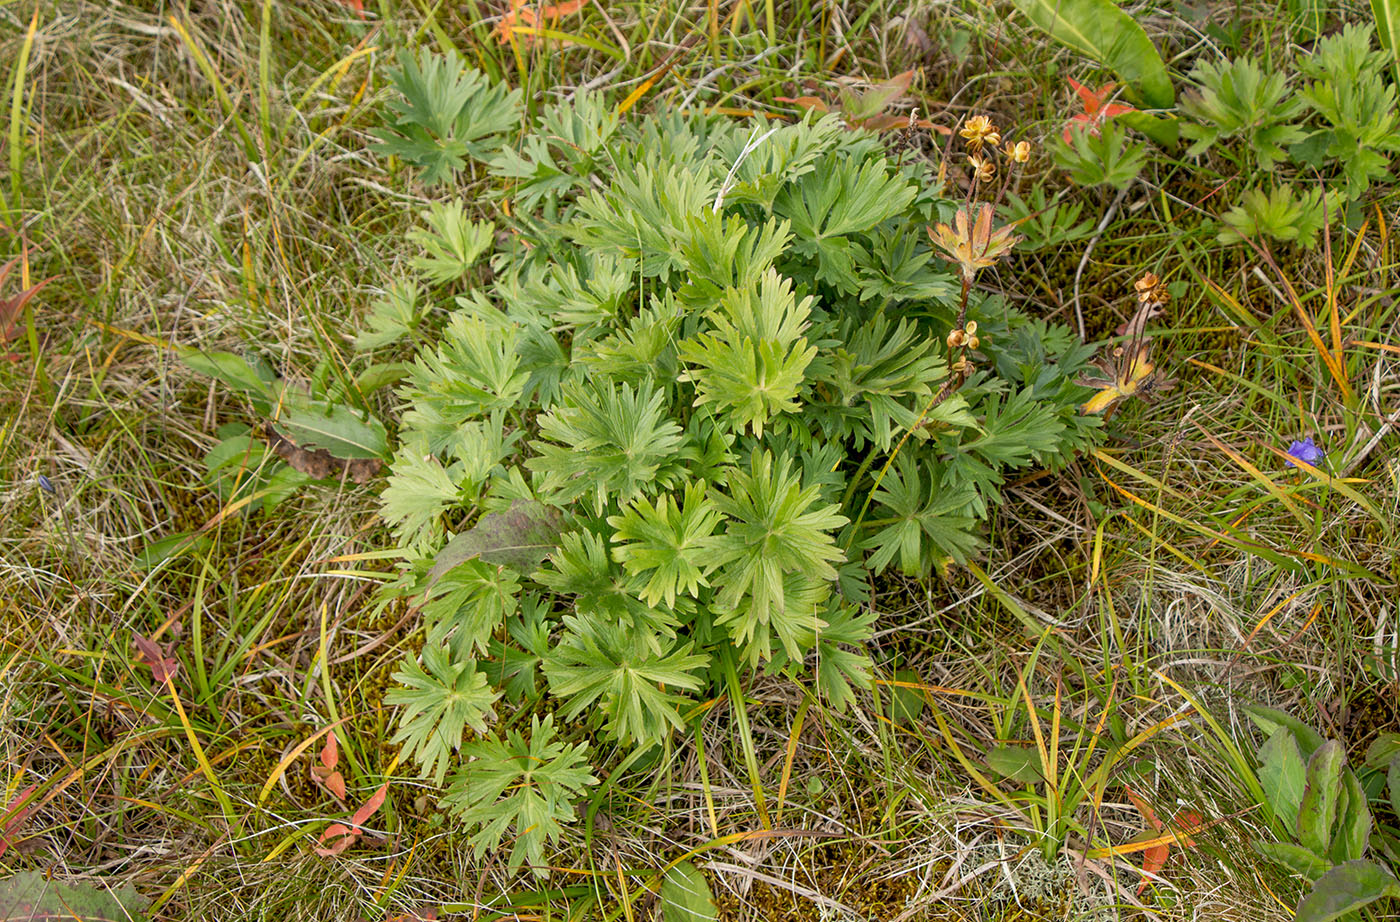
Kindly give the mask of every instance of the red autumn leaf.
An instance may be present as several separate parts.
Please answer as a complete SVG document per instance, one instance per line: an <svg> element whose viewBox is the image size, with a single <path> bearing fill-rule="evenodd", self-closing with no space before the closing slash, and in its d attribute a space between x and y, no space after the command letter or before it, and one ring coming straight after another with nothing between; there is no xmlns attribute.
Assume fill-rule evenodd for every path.
<svg viewBox="0 0 1400 922"><path fill-rule="evenodd" d="M20 805L35 792L37 785L32 784L16 795L0 818L0 856L2 856L13 842L13 838L35 809L35 804L29 804L21 808Z"/></svg>
<svg viewBox="0 0 1400 922"><path fill-rule="evenodd" d="M342 774L337 770L338 760L338 745L335 733L332 729L328 734L327 740L320 754L321 765L312 767L311 772L313 777L330 791L338 800L343 801L346 796L346 785Z"/></svg>
<svg viewBox="0 0 1400 922"><path fill-rule="evenodd" d="M504 44L510 42L518 29L533 29L553 26L564 16L577 12L585 6L588 0L567 0L561 3L543 6L537 9L521 0L510 0L510 9L502 18L496 28L499 43ZM535 38L533 34L526 32L521 35L527 44Z"/></svg>
<svg viewBox="0 0 1400 922"><path fill-rule="evenodd" d="M15 327L27 302L56 277L49 277L7 298L0 295L0 343L8 342L18 335ZM0 286L2 286L9 275L22 260L27 258L27 250L23 255L13 258L0 269ZM9 353L6 357L12 361L20 359L17 353Z"/></svg>
<svg viewBox="0 0 1400 922"><path fill-rule="evenodd" d="M1097 135L1099 126L1107 119L1124 113L1136 111L1133 107L1118 103L1106 102L1111 96L1117 84L1112 83L1106 84L1095 91L1071 78L1067 78L1069 83L1078 95L1084 107L1084 112L1073 115L1063 132L1063 138L1067 144L1071 141L1072 133L1077 126Z"/></svg>
<svg viewBox="0 0 1400 922"><path fill-rule="evenodd" d="M387 779L371 798L353 814L349 824L334 823L323 831L314 850L317 855L327 857L340 854L356 842L364 832L363 825L382 805L386 797L388 783Z"/></svg>
<svg viewBox="0 0 1400 922"><path fill-rule="evenodd" d="M163 684L178 673L179 661L169 655L174 646L170 644L170 650L164 649L157 643L135 632L132 637L140 655L140 662L152 669L153 680L158 684Z"/></svg>
<svg viewBox="0 0 1400 922"><path fill-rule="evenodd" d="M1193 811L1183 811L1174 818L1170 826L1165 826L1148 804L1129 789L1125 788L1125 794L1141 815L1156 838L1160 838L1165 834L1173 837L1144 849L1142 867L1144 876L1136 892L1139 897L1151 882L1151 875L1155 875L1165 867L1173 841L1183 847L1190 847L1195 844L1186 832L1202 827L1202 818Z"/></svg>

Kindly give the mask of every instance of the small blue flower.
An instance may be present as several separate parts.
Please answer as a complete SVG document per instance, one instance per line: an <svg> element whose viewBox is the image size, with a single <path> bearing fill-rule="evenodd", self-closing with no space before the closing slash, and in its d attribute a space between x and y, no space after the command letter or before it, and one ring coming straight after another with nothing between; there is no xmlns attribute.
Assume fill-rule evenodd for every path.
<svg viewBox="0 0 1400 922"><path fill-rule="evenodd" d="M1287 467L1298 467L1294 459L1315 467L1325 456L1325 452L1315 444L1312 436L1302 440L1294 440L1290 445L1287 452L1290 458L1284 461Z"/></svg>
<svg viewBox="0 0 1400 922"><path fill-rule="evenodd" d="M50 480L44 474L39 474L37 478L38 484L42 490L51 494L55 494L55 489Z"/></svg>

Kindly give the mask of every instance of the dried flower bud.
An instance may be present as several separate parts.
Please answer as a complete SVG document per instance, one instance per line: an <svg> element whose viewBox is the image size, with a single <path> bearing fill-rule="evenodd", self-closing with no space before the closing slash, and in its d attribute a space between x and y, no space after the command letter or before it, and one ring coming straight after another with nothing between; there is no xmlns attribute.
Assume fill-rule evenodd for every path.
<svg viewBox="0 0 1400 922"><path fill-rule="evenodd" d="M1168 301L1170 296L1162 282L1154 273L1148 272L1134 283L1134 287L1138 294L1138 299L1141 303L1164 304Z"/></svg>
<svg viewBox="0 0 1400 922"><path fill-rule="evenodd" d="M966 345L970 350L977 350L980 346L980 339L974 335L968 338Z"/></svg>
<svg viewBox="0 0 1400 922"><path fill-rule="evenodd" d="M1029 142L1023 140L1017 142L1011 150L1010 154L1011 158L1014 162L1023 164L1029 161L1031 150L1031 146Z"/></svg>
<svg viewBox="0 0 1400 922"><path fill-rule="evenodd" d="M980 115L969 118L959 133L967 142L970 148L975 151L980 149L985 144L995 147L1000 143L1001 137L998 131L987 116Z"/></svg>
<svg viewBox="0 0 1400 922"><path fill-rule="evenodd" d="M974 320L967 322L965 329L966 335L976 335L978 328L978 323Z"/></svg>
<svg viewBox="0 0 1400 922"><path fill-rule="evenodd" d="M946 342L949 349L955 349L962 345L965 340L965 333L961 330L953 330L948 334Z"/></svg>
<svg viewBox="0 0 1400 922"><path fill-rule="evenodd" d="M973 169L973 175L980 182L986 183L991 181L995 178L996 172L995 164L988 158L984 158L978 155L973 155L968 159Z"/></svg>

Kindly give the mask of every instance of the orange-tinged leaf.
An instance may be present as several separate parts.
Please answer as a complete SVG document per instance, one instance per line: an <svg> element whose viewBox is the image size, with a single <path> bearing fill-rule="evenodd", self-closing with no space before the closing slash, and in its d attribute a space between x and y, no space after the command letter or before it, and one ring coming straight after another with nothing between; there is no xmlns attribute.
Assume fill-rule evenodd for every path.
<svg viewBox="0 0 1400 922"><path fill-rule="evenodd" d="M341 802L345 799L347 791L343 775L337 770L338 760L338 743L333 729L329 734L326 742L320 754L321 765L312 767L311 772L313 777L324 786Z"/></svg>
<svg viewBox="0 0 1400 922"><path fill-rule="evenodd" d="M1202 827L1202 818L1193 811L1183 811L1173 820L1170 828L1164 825L1150 805L1131 790L1125 787L1125 795L1143 817L1145 823L1151 831L1132 844L1140 846L1143 854L1142 864L1143 878L1136 892L1140 897L1151 881L1150 875L1155 875L1164 868L1168 859L1171 846L1175 844L1188 848L1195 843L1186 833ZM1115 853L1123 854L1127 849L1115 849Z"/></svg>
<svg viewBox="0 0 1400 922"><path fill-rule="evenodd" d="M364 832L363 825L382 805L386 797L388 783L387 779L371 798L353 814L349 824L334 823L325 829L319 837L317 846L313 849L318 856L327 857L338 855L355 843Z"/></svg>
<svg viewBox="0 0 1400 922"><path fill-rule="evenodd" d="M17 794L0 817L0 855L1 857L13 842L14 837L35 809L35 804L30 803L23 807L19 806L37 790L37 785L31 784Z"/></svg>
<svg viewBox="0 0 1400 922"><path fill-rule="evenodd" d="M510 10L503 16L496 28L499 43L508 43L516 33L523 29L536 29L542 25L555 23L563 17L580 11L589 0L567 0L561 3L539 7L527 4L522 0L511 0ZM520 32L527 43L533 40L535 36L530 33Z"/></svg>
<svg viewBox="0 0 1400 922"><path fill-rule="evenodd" d="M1118 103L1107 103L1117 85L1109 82L1095 91L1071 78L1066 78L1081 100L1084 111L1073 115L1063 131L1063 138L1067 144L1071 141L1072 132L1077 125L1096 134L1099 126L1108 118L1136 110L1131 106Z"/></svg>
<svg viewBox="0 0 1400 922"><path fill-rule="evenodd" d="M338 764L338 742L334 729L327 734L327 739L320 754L320 759L324 767L328 769L335 769Z"/></svg>

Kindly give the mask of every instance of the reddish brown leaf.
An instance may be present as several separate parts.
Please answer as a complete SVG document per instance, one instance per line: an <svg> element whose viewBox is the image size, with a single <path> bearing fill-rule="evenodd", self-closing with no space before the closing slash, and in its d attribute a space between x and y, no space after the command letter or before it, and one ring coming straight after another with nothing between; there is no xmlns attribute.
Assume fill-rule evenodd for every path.
<svg viewBox="0 0 1400 922"><path fill-rule="evenodd" d="M1073 132L1076 127L1087 129L1092 135L1098 135L1099 126L1107 119L1129 112L1136 111L1132 106L1116 103L1106 103L1117 85L1112 83L1106 84L1096 91L1070 78L1066 78L1079 97L1085 112L1074 114L1063 130L1063 140L1067 143L1071 142Z"/></svg>
<svg viewBox="0 0 1400 922"><path fill-rule="evenodd" d="M357 841L364 832L363 825L382 805L387 794L388 781L386 781L366 803L357 810L350 820L350 825L335 822L323 831L314 850L317 855L324 857L339 855Z"/></svg>
<svg viewBox="0 0 1400 922"><path fill-rule="evenodd" d="M165 649L160 645L138 633L133 633L133 640L140 655L140 662L152 669L152 677L156 684L163 684L178 673L179 662L169 654L173 651L173 644L169 645L170 649Z"/></svg>
<svg viewBox="0 0 1400 922"><path fill-rule="evenodd" d="M347 792L345 782L342 774L336 770L338 763L338 745L335 733L331 730L320 754L321 765L312 766L311 773L314 779L325 787L340 801L344 801Z"/></svg>
<svg viewBox="0 0 1400 922"><path fill-rule="evenodd" d="M502 18L496 28L498 42L503 44L509 42L519 29L552 28L562 17L577 12L585 6L588 0L573 0L537 8L520 0L511 0L510 9ZM527 44L533 41L537 36L526 32L520 34L520 38Z"/></svg>
<svg viewBox="0 0 1400 922"><path fill-rule="evenodd" d="M15 836L24 823L33 812L35 808L35 804L29 804L21 808L20 805L35 792L37 785L31 784L23 790L13 799L0 818L0 856L2 856L13 842Z"/></svg>
<svg viewBox="0 0 1400 922"><path fill-rule="evenodd" d="M1176 844L1189 848L1195 843L1187 834L1186 830L1197 830L1202 824L1201 816L1193 811L1184 811L1174 818L1170 828L1164 825L1150 805L1129 789L1124 788L1126 796L1142 816L1149 829L1159 837L1164 832L1176 834ZM1136 894L1140 897L1152 880L1149 875L1156 875L1166 866L1172 841L1162 841L1143 850L1142 870L1144 875Z"/></svg>
<svg viewBox="0 0 1400 922"><path fill-rule="evenodd" d="M377 474L382 462L376 458L346 459L336 458L324 449L308 450L280 433L268 422L261 427L261 433L274 453L296 470L315 479L339 478L343 475L356 484L365 484Z"/></svg>

